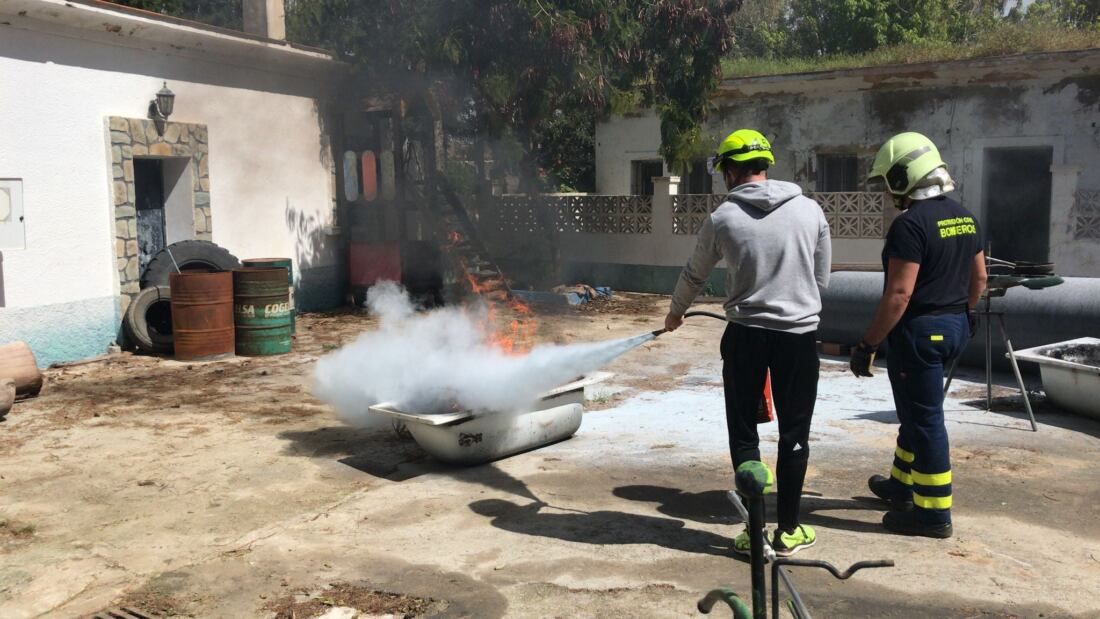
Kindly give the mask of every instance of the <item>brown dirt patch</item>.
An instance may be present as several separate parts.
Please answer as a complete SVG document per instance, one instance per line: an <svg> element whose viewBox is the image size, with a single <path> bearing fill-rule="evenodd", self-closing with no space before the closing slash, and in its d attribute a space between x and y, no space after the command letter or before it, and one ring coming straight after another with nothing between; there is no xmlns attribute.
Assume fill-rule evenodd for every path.
<svg viewBox="0 0 1100 619"><path fill-rule="evenodd" d="M156 617L169 617L192 616L188 611L186 602L178 597L167 592L156 585L149 585L136 591L129 593L119 600L113 607L130 609Z"/></svg>
<svg viewBox="0 0 1100 619"><path fill-rule="evenodd" d="M955 460L967 462L972 465L1006 474L1014 474L1042 463L1043 459L1039 451L1031 448L1011 447L1004 446L996 448L969 448L956 446L952 450L952 456Z"/></svg>
<svg viewBox="0 0 1100 619"><path fill-rule="evenodd" d="M407 619L423 616L431 611L441 610L446 605L438 601L394 593L379 591L346 583L333 583L329 588L315 593L305 598L298 596L286 596L268 604L264 608L275 613L273 619L310 619L321 616L333 607L350 607L371 615L393 615Z"/></svg>
<svg viewBox="0 0 1100 619"><path fill-rule="evenodd" d="M656 391L661 392L668 391L678 388L682 376L671 374L662 374L662 375L633 378L620 381L623 384L640 391Z"/></svg>
<svg viewBox="0 0 1100 619"><path fill-rule="evenodd" d="M575 310L582 313L634 315L643 315L656 317L663 316L663 310L657 305L662 302L667 303L667 298L662 296L636 293L616 292L610 297L598 298L581 305L575 306Z"/></svg>
<svg viewBox="0 0 1100 619"><path fill-rule="evenodd" d="M586 411L597 411L615 407L625 400L629 397L629 393L621 393L615 394L589 399L584 402L584 407Z"/></svg>
<svg viewBox="0 0 1100 619"><path fill-rule="evenodd" d="M34 536L36 532L36 527L32 524L4 518L0 518L0 554L7 549L30 541Z"/></svg>

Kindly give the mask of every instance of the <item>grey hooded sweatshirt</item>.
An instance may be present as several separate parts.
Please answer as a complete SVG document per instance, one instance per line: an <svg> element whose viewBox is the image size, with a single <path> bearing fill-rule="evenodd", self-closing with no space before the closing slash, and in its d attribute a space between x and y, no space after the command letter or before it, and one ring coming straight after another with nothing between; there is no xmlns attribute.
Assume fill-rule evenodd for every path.
<svg viewBox="0 0 1100 619"><path fill-rule="evenodd" d="M671 312L681 316L695 299L718 260L724 259L728 268L725 309L728 320L747 326L796 333L812 332L817 328L821 307L820 290L828 286L831 263L830 230L821 208L816 202L802 195L801 187L793 183L775 180L743 184L730 191L725 202L720 205L703 224L694 253L681 274L672 297Z"/></svg>

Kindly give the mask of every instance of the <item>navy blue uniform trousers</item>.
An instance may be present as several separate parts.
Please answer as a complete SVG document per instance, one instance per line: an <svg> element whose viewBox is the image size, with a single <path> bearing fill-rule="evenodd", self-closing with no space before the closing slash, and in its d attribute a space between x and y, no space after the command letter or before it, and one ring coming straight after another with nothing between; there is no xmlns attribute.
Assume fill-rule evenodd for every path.
<svg viewBox="0 0 1100 619"><path fill-rule="evenodd" d="M963 351L969 337L969 326L965 313L904 317L889 334L887 360L888 372L900 426L891 477L893 481L911 491L915 508L922 521L932 524L946 523L951 521L952 490L948 435L945 427L943 405L943 381L945 364Z"/></svg>

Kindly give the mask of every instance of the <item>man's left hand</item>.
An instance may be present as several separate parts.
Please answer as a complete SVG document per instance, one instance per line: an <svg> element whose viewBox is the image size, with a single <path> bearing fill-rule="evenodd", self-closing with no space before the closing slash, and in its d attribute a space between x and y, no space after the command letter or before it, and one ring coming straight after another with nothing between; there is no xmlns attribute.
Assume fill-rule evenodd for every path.
<svg viewBox="0 0 1100 619"><path fill-rule="evenodd" d="M665 319L665 329L668 333L674 331L683 325L683 315L676 315L670 312L667 315Z"/></svg>

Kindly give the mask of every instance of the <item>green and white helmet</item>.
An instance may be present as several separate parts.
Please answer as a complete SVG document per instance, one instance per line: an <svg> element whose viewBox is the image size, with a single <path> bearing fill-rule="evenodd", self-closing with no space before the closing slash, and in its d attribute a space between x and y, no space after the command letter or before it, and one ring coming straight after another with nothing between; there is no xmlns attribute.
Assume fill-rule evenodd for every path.
<svg viewBox="0 0 1100 619"><path fill-rule="evenodd" d="M934 143L924 135L914 132L907 132L892 136L878 151L867 179L869 183L883 182L890 192L896 196L906 196L916 187L917 183L934 170L947 167Z"/></svg>

